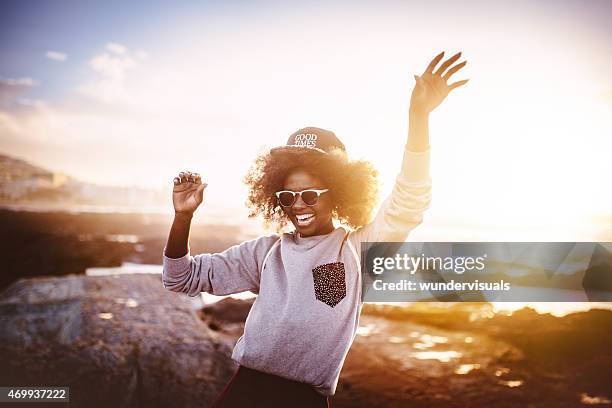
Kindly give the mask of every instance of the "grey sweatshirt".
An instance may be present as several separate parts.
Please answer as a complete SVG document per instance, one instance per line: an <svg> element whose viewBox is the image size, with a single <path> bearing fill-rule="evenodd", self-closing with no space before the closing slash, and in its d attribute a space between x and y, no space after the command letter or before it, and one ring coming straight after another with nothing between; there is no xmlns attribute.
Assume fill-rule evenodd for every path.
<svg viewBox="0 0 612 408"><path fill-rule="evenodd" d="M405 241L410 231L422 221L422 214L429 204L431 196L431 181L429 177L429 152L414 153L405 149L402 167L391 194L382 204L372 222L354 231L339 227L328 234L302 238L297 232L267 235L233 246L220 253L189 255L174 259L164 256L162 282L166 289L195 296L202 291L221 296L250 290L258 295L246 320L244 331L233 350L232 359L244 366L290 379L310 384L322 395L334 395L343 363L356 334L362 305L361 296L361 269L360 252L361 242Z"/></svg>

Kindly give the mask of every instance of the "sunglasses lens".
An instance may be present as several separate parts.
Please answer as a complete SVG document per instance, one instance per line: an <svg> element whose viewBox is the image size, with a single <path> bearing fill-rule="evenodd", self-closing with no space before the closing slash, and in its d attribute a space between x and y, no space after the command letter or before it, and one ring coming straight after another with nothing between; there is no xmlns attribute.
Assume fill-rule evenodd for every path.
<svg viewBox="0 0 612 408"><path fill-rule="evenodd" d="M302 199L306 205L315 205L318 199L318 194L314 191L305 191L301 194Z"/></svg>
<svg viewBox="0 0 612 408"><path fill-rule="evenodd" d="M292 193L288 192L283 192L279 194L279 201L282 206L288 207L294 204L294 196Z"/></svg>

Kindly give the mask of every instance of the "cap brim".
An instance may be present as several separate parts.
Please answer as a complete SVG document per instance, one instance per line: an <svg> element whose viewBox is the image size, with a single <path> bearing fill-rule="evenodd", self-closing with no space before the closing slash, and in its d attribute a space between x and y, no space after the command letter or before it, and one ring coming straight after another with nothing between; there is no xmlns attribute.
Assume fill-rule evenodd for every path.
<svg viewBox="0 0 612 408"><path fill-rule="evenodd" d="M298 153L315 152L323 154L328 154L327 152L319 148L313 147L302 146L290 145L284 145L286 146L281 146L273 148L270 151L271 154L292 153Z"/></svg>

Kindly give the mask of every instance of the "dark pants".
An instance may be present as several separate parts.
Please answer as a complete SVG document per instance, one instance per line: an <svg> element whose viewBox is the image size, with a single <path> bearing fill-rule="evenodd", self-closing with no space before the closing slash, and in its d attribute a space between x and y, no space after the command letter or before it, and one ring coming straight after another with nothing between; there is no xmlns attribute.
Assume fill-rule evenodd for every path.
<svg viewBox="0 0 612 408"><path fill-rule="evenodd" d="M328 397L318 393L313 387L308 384L294 381L248 368L240 365L238 370L216 399L211 408L232 408L237 407L260 408L285 407L308 408L331 408Z"/></svg>

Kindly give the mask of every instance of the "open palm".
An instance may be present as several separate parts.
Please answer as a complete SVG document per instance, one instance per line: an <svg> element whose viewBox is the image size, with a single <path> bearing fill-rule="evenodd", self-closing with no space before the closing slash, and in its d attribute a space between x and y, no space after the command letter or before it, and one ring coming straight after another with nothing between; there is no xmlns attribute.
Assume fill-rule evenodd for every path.
<svg viewBox="0 0 612 408"><path fill-rule="evenodd" d="M451 66L461 55L461 51L445 61L434 73L434 69L444 56L444 52L442 52L431 61L427 68L421 76L414 75L416 83L411 96L410 111L429 113L439 105L444 100L451 90L463 85L469 80L461 80L448 85L447 82L453 74L465 66L467 60L452 67Z"/></svg>

